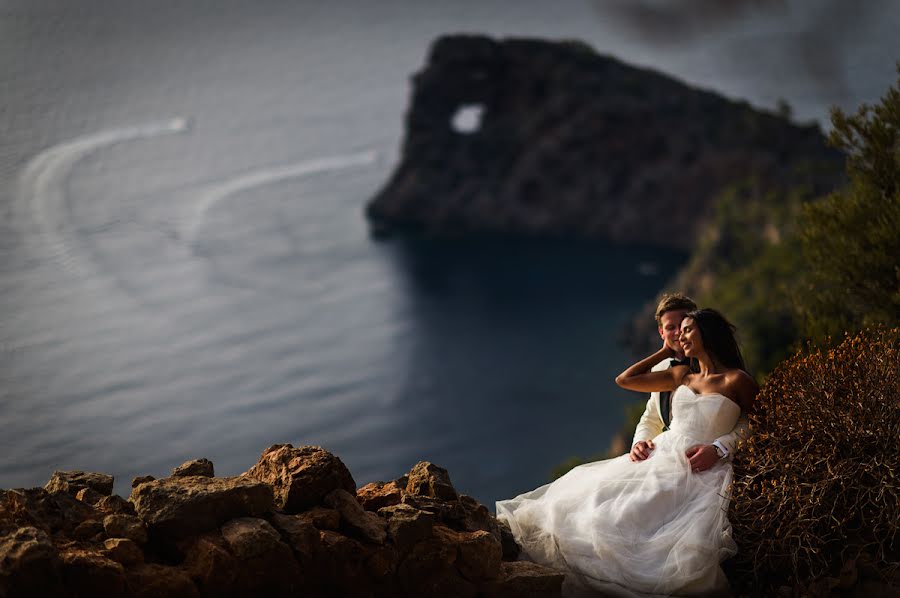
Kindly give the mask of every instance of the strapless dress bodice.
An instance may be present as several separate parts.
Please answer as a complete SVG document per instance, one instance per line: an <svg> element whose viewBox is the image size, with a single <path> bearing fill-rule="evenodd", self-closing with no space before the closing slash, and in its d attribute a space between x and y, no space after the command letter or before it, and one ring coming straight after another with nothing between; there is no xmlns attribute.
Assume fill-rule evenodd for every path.
<svg viewBox="0 0 900 598"><path fill-rule="evenodd" d="M672 422L670 427L671 431L700 441L709 442L730 432L734 427L741 413L740 405L726 396L719 393L697 393L687 386L683 384L675 390L672 397Z"/></svg>

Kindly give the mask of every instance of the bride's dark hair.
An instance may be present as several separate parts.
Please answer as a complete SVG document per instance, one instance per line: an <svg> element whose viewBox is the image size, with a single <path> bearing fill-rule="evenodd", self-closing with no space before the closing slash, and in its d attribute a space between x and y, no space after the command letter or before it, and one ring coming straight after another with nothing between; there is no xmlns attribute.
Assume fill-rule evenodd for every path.
<svg viewBox="0 0 900 598"><path fill-rule="evenodd" d="M684 318L691 318L699 330L705 350L725 367L740 369L746 371L745 363L735 337L736 327L729 322L722 314L712 308L704 308L691 311L685 314Z"/></svg>

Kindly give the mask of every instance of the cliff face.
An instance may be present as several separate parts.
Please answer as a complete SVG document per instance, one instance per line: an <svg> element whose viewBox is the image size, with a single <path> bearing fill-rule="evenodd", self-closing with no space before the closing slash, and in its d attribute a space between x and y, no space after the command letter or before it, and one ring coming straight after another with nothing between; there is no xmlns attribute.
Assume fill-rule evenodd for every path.
<svg viewBox="0 0 900 598"><path fill-rule="evenodd" d="M418 463L409 473L392 482L375 482L357 489L352 476L340 459L317 446L274 445L264 452L255 466L240 476L215 478L212 463L204 459L188 462L160 480L145 476L135 479L129 501L112 494L113 477L97 473L57 472L44 488L0 490L0 598L40 596L152 596L187 597L210 596L421 597L552 598L560 596L563 573L517 559L518 549L510 534L483 505L453 488L447 471L428 462Z"/></svg>
<svg viewBox="0 0 900 598"><path fill-rule="evenodd" d="M537 236L572 236L689 249L714 197L729 185L752 176L763 185L791 186L803 184L823 192L833 188L841 171L841 155L827 148L817 126L797 126L780 117L690 86L662 74L629 66L578 43L514 39L499 41L479 36L447 36L434 42L426 66L414 78L400 165L366 209L375 234L406 230L441 235L474 233Z"/></svg>

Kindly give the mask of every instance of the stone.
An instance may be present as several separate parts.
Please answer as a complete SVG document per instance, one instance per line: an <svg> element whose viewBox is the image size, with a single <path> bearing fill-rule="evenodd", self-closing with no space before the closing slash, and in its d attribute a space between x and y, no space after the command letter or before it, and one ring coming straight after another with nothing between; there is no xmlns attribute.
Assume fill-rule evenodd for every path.
<svg viewBox="0 0 900 598"><path fill-rule="evenodd" d="M515 539L508 522L501 520L497 520L501 536L502 554L502 559L505 561L513 561L518 560L521 550Z"/></svg>
<svg viewBox="0 0 900 598"><path fill-rule="evenodd" d="M329 530L321 530L319 534L320 538L319 557L317 561L318 568L322 582L329 586L328 590L337 596L363 596L368 595L363 590L369 587L370 581L366 565L369 559L377 547L371 544L364 544L357 540Z"/></svg>
<svg viewBox="0 0 900 598"><path fill-rule="evenodd" d="M356 490L356 495L357 499L366 511L377 511L384 507L400 504L405 487L400 487L394 481L386 483L382 482L372 482Z"/></svg>
<svg viewBox="0 0 900 598"><path fill-rule="evenodd" d="M341 518L340 514L337 510L330 508L318 507L314 507L307 511L297 514L297 516L308 522L316 528L320 530L328 530L335 531L339 529Z"/></svg>
<svg viewBox="0 0 900 598"><path fill-rule="evenodd" d="M241 566L238 560L229 550L226 543L218 529L213 532L206 533L189 540L189 544L183 550L185 556L183 566L193 582L203 596L233 596L237 595L235 591L238 573Z"/></svg>
<svg viewBox="0 0 900 598"><path fill-rule="evenodd" d="M61 532L69 535L84 521L97 518L98 514L94 508L78 500L72 495L62 492L53 494L41 488L9 490L0 495L0 508L12 514L15 522L19 525L32 525L52 534Z"/></svg>
<svg viewBox="0 0 900 598"><path fill-rule="evenodd" d="M139 545L143 545L147 543L148 537L147 527L141 519L135 516L126 514L116 513L105 516L102 525L104 531L108 537L119 538L126 538L134 542Z"/></svg>
<svg viewBox="0 0 900 598"><path fill-rule="evenodd" d="M339 458L318 446L304 446L296 448L289 444L271 446L265 450L258 461L244 476L267 484L273 488L275 497L275 506L287 513L297 513L322 503L324 497L334 490L340 488L355 495L356 485L349 471Z"/></svg>
<svg viewBox="0 0 900 598"><path fill-rule="evenodd" d="M311 563L315 555L320 542L318 529L312 523L298 515L289 515L275 512L270 519L272 525L292 549L297 560L302 565Z"/></svg>
<svg viewBox="0 0 900 598"><path fill-rule="evenodd" d="M456 565L463 577L474 582L480 582L484 580L496 578L500 572L500 565L502 558L502 548L500 542L491 533L481 530L471 532L459 532L457 540L458 552Z"/></svg>
<svg viewBox="0 0 900 598"><path fill-rule="evenodd" d="M129 595L133 598L199 598L200 594L197 588L185 570L179 567L168 566L159 564L143 564L127 568L126 574L129 591Z"/></svg>
<svg viewBox="0 0 900 598"><path fill-rule="evenodd" d="M48 535L39 528L27 526L0 531L0 596L55 596L64 594L61 564L58 553Z"/></svg>
<svg viewBox="0 0 900 598"><path fill-rule="evenodd" d="M402 499L402 503L427 512L433 513L441 523L445 524L454 529L465 531L475 531L482 530L490 532L500 541L500 530L495 518L486 507L467 495L459 495L458 500L442 500L430 497L406 493Z"/></svg>
<svg viewBox="0 0 900 598"><path fill-rule="evenodd" d="M404 504L383 507L379 511L379 515L387 519L387 533L391 543L404 555L418 542L432 535L433 526L436 519L434 514L419 510Z"/></svg>
<svg viewBox="0 0 900 598"><path fill-rule="evenodd" d="M222 526L221 533L229 550L238 560L236 588L240 588L241 593L248 594L285 596L297 594L302 586L302 574L290 548L283 542L278 532L266 520L250 517L244 517L230 520Z"/></svg>
<svg viewBox="0 0 900 598"><path fill-rule="evenodd" d="M109 538L104 541L105 552L106 556L126 567L130 565L143 562L144 556L142 551L134 541L126 538Z"/></svg>
<svg viewBox="0 0 900 598"><path fill-rule="evenodd" d="M72 549L61 554L63 574L67 590L77 596L102 596L112 598L122 596L126 596L127 586L124 567L120 564L99 553L90 550Z"/></svg>
<svg viewBox="0 0 900 598"><path fill-rule="evenodd" d="M51 493L64 492L74 497L79 491L85 488L91 488L101 495L106 496L112 494L114 479L113 477L105 474L79 471L55 471L51 478L43 488Z"/></svg>
<svg viewBox="0 0 900 598"><path fill-rule="evenodd" d="M405 492L418 496L423 496L446 500L457 500L458 494L451 483L448 471L432 463L423 461L416 464L407 474L408 480Z"/></svg>
<svg viewBox="0 0 900 598"><path fill-rule="evenodd" d="M500 573L497 579L487 583L484 587L484 598L557 598L561 597L564 573L554 569L526 561L504 562L500 566Z"/></svg>
<svg viewBox="0 0 900 598"><path fill-rule="evenodd" d="M450 577L459 577L455 567L458 552L456 544L453 542L452 531L445 527L436 525L432 536L417 543L402 560L398 569L399 583L406 594L413 596L429 596L436 595L436 589L442 585L453 585L444 579Z"/></svg>
<svg viewBox="0 0 900 598"><path fill-rule="evenodd" d="M105 513L117 513L135 515L134 505L125 499L117 495L112 495L101 498L96 504L95 507L99 510Z"/></svg>
<svg viewBox="0 0 900 598"><path fill-rule="evenodd" d="M78 525L73 531L71 535L73 539L84 541L93 539L102 536L105 532L104 526L102 522L97 520L86 520Z"/></svg>
<svg viewBox="0 0 900 598"><path fill-rule="evenodd" d="M383 544L386 538L386 522L379 516L365 510L352 494L343 489L337 489L325 496L325 503L337 510L341 516L341 525L349 534L376 544Z"/></svg>
<svg viewBox="0 0 900 598"><path fill-rule="evenodd" d="M105 497L91 487L81 488L75 495L75 498L80 501L93 506L96 506L99 501Z"/></svg>
<svg viewBox="0 0 900 598"><path fill-rule="evenodd" d="M204 457L186 462L179 466L173 469L171 475L176 477L195 476L214 477L214 467L212 462Z"/></svg>
<svg viewBox="0 0 900 598"><path fill-rule="evenodd" d="M132 490L131 500L139 517L146 523L152 532L171 539L176 539L214 529L230 519L246 516L254 517L262 515L271 510L273 497L272 490L268 485L246 477L214 478L191 476L187 477L172 477L140 484Z"/></svg>
<svg viewBox="0 0 900 598"><path fill-rule="evenodd" d="M152 481L156 479L154 476L148 475L138 476L132 479L131 487L134 488L141 484Z"/></svg>

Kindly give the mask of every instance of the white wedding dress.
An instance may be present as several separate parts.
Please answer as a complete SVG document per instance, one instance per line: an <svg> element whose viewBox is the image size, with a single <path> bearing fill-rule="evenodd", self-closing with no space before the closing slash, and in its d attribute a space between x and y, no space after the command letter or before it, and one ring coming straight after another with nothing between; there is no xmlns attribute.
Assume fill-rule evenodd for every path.
<svg viewBox="0 0 900 598"><path fill-rule="evenodd" d="M685 385L673 392L671 428L654 439L655 449L647 460L633 463L628 455L578 466L553 482L509 500L496 502L497 518L507 521L526 559L567 571L564 593L582 595L598 590L598 595L715 595L728 592L728 585L719 563L736 552L727 515L732 469L730 463L720 461L707 471L693 473L684 451L694 444L707 444L732 430L741 412L737 403L718 393L697 394Z"/></svg>

